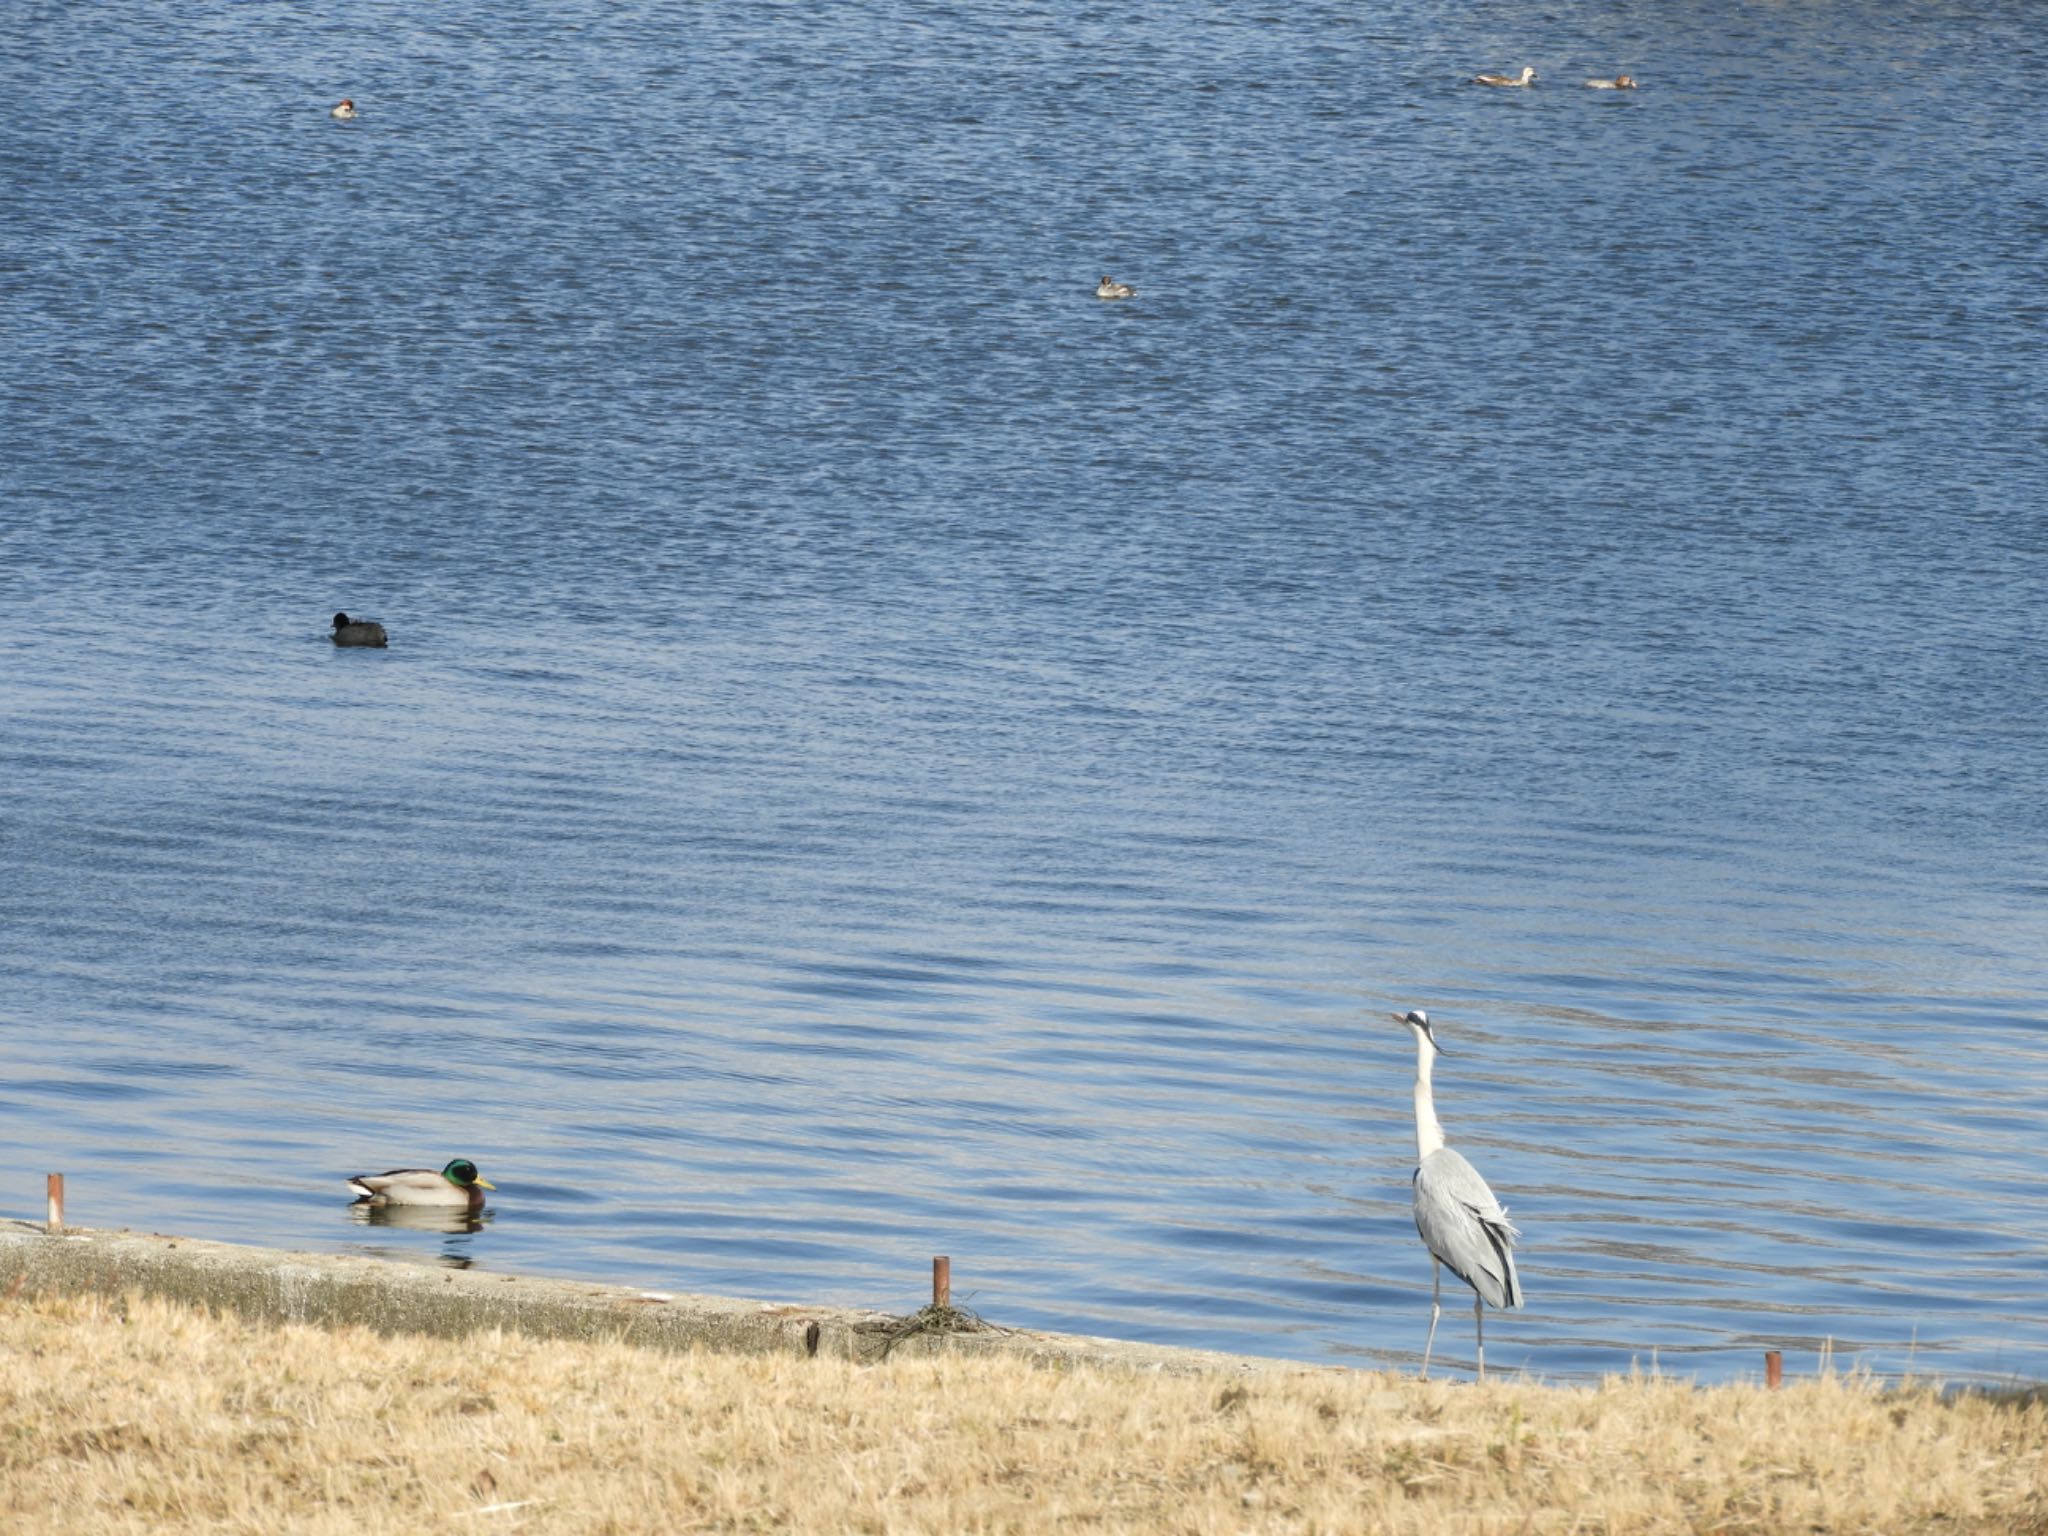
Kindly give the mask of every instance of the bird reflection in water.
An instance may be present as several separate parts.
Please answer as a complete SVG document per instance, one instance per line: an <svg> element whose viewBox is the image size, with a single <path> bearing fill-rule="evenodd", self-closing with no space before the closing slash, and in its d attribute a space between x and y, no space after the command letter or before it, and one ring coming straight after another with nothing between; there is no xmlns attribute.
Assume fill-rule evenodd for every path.
<svg viewBox="0 0 2048 1536"><path fill-rule="evenodd" d="M445 1267L460 1269L474 1268L476 1258L469 1252L469 1238L487 1226L496 1216L491 1208L472 1215L466 1208L398 1205L374 1206L358 1202L347 1208L350 1219L359 1226L444 1234L453 1240L443 1245L436 1262ZM421 1256L418 1250L391 1245L372 1245L367 1251L380 1256L418 1263Z"/></svg>

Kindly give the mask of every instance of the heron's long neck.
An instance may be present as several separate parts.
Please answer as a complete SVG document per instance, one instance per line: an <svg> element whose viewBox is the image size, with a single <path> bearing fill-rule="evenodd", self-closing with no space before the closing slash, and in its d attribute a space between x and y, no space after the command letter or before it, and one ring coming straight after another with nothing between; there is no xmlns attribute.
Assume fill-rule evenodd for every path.
<svg viewBox="0 0 2048 1536"><path fill-rule="evenodd" d="M1417 1035L1418 1059L1414 1092L1418 1162L1446 1145L1443 1130L1434 1110L1431 1077L1435 1052L1429 1043Z"/></svg>

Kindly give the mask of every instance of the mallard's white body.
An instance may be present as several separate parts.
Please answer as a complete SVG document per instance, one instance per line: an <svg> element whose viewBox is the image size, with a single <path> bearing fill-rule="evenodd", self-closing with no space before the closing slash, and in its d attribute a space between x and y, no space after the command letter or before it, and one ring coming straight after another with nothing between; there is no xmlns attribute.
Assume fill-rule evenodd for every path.
<svg viewBox="0 0 2048 1536"><path fill-rule="evenodd" d="M395 1205L479 1209L484 1205L483 1189L495 1188L478 1175L471 1184L457 1184L446 1172L427 1169L395 1169L383 1173L353 1176L346 1183L362 1202L377 1206Z"/></svg>

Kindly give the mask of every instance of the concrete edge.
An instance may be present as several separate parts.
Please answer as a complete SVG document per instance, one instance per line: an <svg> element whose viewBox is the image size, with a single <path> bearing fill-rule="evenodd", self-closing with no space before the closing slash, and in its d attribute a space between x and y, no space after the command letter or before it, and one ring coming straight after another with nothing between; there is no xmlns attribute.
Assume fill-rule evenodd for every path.
<svg viewBox="0 0 2048 1536"><path fill-rule="evenodd" d="M294 1252L159 1234L72 1228L53 1234L31 1222L0 1218L0 1297L47 1293L120 1295L129 1291L229 1311L252 1319L366 1327L388 1334L417 1333L453 1337L500 1328L542 1338L616 1340L659 1349L828 1356L870 1362L881 1359L892 1318L879 1311L783 1304L474 1270L457 1270L354 1255ZM1335 1370L1303 1363L1092 1337L995 1328L988 1332L910 1335L890 1349L891 1358L949 1355L1020 1358L1043 1368L1174 1374Z"/></svg>

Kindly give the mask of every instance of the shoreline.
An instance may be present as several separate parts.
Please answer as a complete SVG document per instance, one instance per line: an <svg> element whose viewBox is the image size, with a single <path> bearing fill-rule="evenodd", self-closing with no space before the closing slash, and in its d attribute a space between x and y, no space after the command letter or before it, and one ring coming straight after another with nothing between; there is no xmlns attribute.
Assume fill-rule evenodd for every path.
<svg viewBox="0 0 2048 1536"><path fill-rule="evenodd" d="M1341 1372L1345 1367L989 1324L973 1331L921 1329L890 1338L914 1320L878 1310L788 1303L476 1270L459 1270L368 1256L273 1249L176 1235L67 1226L52 1234L40 1223L0 1217L0 1294L142 1295L214 1308L257 1321L365 1326L380 1333L457 1337L498 1328L544 1339L615 1341L674 1352L700 1347L724 1353L823 1356L869 1362L883 1355L1013 1357L1043 1367L1157 1374Z"/></svg>
<svg viewBox="0 0 2048 1536"><path fill-rule="evenodd" d="M274 1248L154 1232L66 1226L54 1233L30 1219L0 1216L0 1298L53 1295L117 1297L127 1292L220 1310L257 1322L366 1327L381 1334L457 1338L498 1328L542 1340L617 1342L666 1351L837 1358L868 1364L888 1356L1006 1358L1057 1370L1087 1368L1127 1374L1399 1376L1384 1369L1017 1327L949 1308L897 1314L882 1309L776 1301L476 1269L456 1269L380 1256ZM1916 1387L2002 1398L2048 1400L2048 1381L2015 1378L2000 1384L1936 1376L1883 1379L1893 1390ZM1764 1351L1755 1376L1714 1383L1653 1370L1651 1377L1699 1390L1771 1385L1771 1352ZM1598 1381L1546 1378L1519 1372L1493 1372L1494 1381L1561 1390L1585 1389ZM1799 1379L1827 1379L1835 1374L1824 1356L1818 1372L1798 1372ZM1443 1382L1472 1384L1469 1373L1453 1368Z"/></svg>

